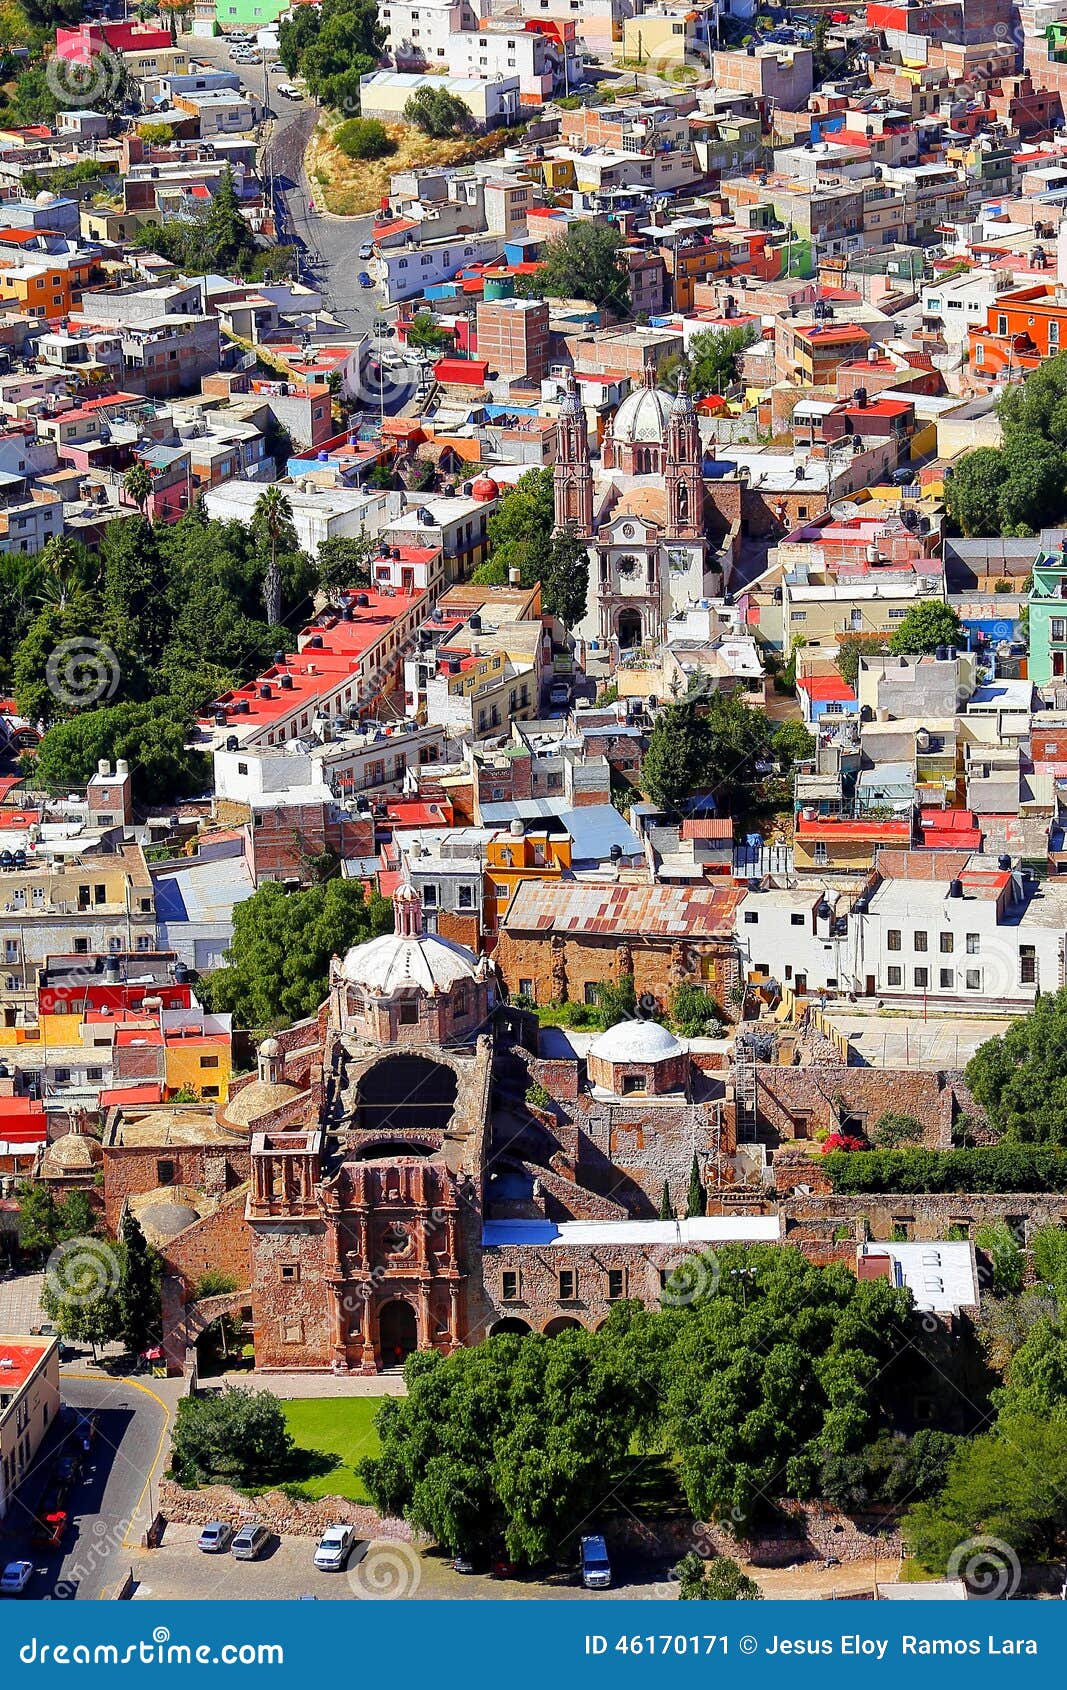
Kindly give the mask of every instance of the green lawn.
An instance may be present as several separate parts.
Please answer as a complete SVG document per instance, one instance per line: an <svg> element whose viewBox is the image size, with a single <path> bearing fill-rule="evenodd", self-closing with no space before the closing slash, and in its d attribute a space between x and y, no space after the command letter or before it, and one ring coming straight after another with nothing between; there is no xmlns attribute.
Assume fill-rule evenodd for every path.
<svg viewBox="0 0 1067 1690"><path fill-rule="evenodd" d="M380 1445L374 1422L383 1398L377 1397L295 1399L281 1404L296 1447L291 1472L285 1488L293 1494L310 1500L334 1494L357 1502L369 1502L369 1496L354 1467L361 1460L378 1454Z"/></svg>

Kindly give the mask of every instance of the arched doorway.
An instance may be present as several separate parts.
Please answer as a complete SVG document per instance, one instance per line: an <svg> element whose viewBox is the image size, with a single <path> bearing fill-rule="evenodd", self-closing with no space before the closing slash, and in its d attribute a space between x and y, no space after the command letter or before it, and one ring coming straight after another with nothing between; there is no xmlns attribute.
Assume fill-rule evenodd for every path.
<svg viewBox="0 0 1067 1690"><path fill-rule="evenodd" d="M399 1366L417 1347L417 1321L415 1311L407 1301L395 1300L386 1304L379 1312L379 1341L382 1367Z"/></svg>
<svg viewBox="0 0 1067 1690"><path fill-rule="evenodd" d="M618 621L618 637L620 648L624 650L631 649L641 645L642 640L642 627L641 616L637 611L625 610L620 615Z"/></svg>
<svg viewBox="0 0 1067 1690"><path fill-rule="evenodd" d="M544 1335L553 1336L569 1330L583 1330L582 1324L577 1318L570 1316L560 1316L549 1321L544 1328Z"/></svg>
<svg viewBox="0 0 1067 1690"><path fill-rule="evenodd" d="M507 1334L516 1335L529 1335L532 1329L527 1322L517 1317L504 1317L493 1324L488 1331L488 1337Z"/></svg>

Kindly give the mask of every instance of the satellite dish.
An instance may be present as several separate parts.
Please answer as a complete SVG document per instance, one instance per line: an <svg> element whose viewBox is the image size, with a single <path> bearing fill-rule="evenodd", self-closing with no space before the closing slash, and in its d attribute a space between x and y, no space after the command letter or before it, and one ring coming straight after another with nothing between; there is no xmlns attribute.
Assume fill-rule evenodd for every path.
<svg viewBox="0 0 1067 1690"><path fill-rule="evenodd" d="M856 502L846 500L833 504L830 508L831 515L838 521L850 521L860 515L860 507Z"/></svg>

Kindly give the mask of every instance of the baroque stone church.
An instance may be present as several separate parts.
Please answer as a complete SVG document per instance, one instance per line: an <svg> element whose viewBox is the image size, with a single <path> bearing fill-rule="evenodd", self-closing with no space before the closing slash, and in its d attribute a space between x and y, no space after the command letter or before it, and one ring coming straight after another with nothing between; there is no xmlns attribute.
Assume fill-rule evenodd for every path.
<svg viewBox="0 0 1067 1690"><path fill-rule="evenodd" d="M556 527L570 528L589 543L590 582L586 613L576 631L582 638L625 651L661 640L668 616L722 588L718 566L709 567L703 451L697 415L683 368L675 396L658 389L650 367L642 383L621 402L604 435L597 477L590 454L585 411L571 373L560 409L554 477Z"/></svg>

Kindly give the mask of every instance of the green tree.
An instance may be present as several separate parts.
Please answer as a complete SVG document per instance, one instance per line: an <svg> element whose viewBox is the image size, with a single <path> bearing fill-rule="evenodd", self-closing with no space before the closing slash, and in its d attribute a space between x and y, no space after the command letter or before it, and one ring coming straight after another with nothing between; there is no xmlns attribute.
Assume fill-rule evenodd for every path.
<svg viewBox="0 0 1067 1690"><path fill-rule="evenodd" d="M74 1188L55 1206L56 1223L55 1236L57 1243L73 1239L93 1236L98 1231L98 1218L97 1211L87 1193Z"/></svg>
<svg viewBox="0 0 1067 1690"><path fill-rule="evenodd" d="M870 1142L877 1149L894 1149L904 1145L922 1144L924 1136L923 1124L916 1118L907 1113L886 1111L878 1119L870 1133Z"/></svg>
<svg viewBox="0 0 1067 1690"><path fill-rule="evenodd" d="M397 143L389 134L384 124L377 119L351 118L340 125L331 138L344 155L351 160L374 160L389 156L397 152Z"/></svg>
<svg viewBox="0 0 1067 1690"><path fill-rule="evenodd" d="M940 1495L911 1509L904 1522L905 1537L913 1555L922 1566L941 1576L957 1564L959 1547L978 1537L995 1539L1007 1549L998 1594L1014 1587L1015 1579L1009 1556L1042 1558L1062 1554L1067 1530L1067 1424L1061 1411L1053 1415L1019 1414L999 1417L993 1431L964 1442L948 1468L945 1486Z"/></svg>
<svg viewBox="0 0 1067 1690"><path fill-rule="evenodd" d="M605 1030L621 1022L633 1020L636 1016L638 1008L633 974L623 974L617 982L606 980L597 985L597 1019L601 1028Z"/></svg>
<svg viewBox="0 0 1067 1690"><path fill-rule="evenodd" d="M292 518L292 508L288 499L278 486L272 484L259 496L252 517L252 531L264 541L268 549L269 562L264 579L263 596L267 619L272 626L280 623L282 615L282 587L279 550L297 550L297 543Z"/></svg>
<svg viewBox="0 0 1067 1690"><path fill-rule="evenodd" d="M780 724L771 735L770 747L776 759L787 771L796 764L808 761L814 756L816 747L815 737L804 727L803 722L787 721Z"/></svg>
<svg viewBox="0 0 1067 1690"><path fill-rule="evenodd" d="M966 1081L977 1103L985 1110L992 1126L999 1133L1019 1143L1067 1145L1067 987L1039 997L1031 1012L1011 1024L1005 1034L982 1043L966 1067Z"/></svg>
<svg viewBox="0 0 1067 1690"><path fill-rule="evenodd" d="M1051 1286L1055 1296L1062 1308L1067 1308L1067 1227L1049 1224L1036 1229L1032 1239L1032 1250L1035 1274L1039 1280Z"/></svg>
<svg viewBox="0 0 1067 1690"><path fill-rule="evenodd" d="M857 691L858 675L862 656L884 654L888 649L887 638L881 635L864 635L850 638L839 645L835 665L840 676L853 691Z"/></svg>
<svg viewBox="0 0 1067 1690"><path fill-rule="evenodd" d="M336 878L303 891L286 892L279 884L268 882L235 908L233 939L222 968L204 977L202 984L207 1003L214 1011L233 1014L239 1026L255 1030L290 1023L313 1014L327 996L329 960L334 953L342 955L352 946L392 930L392 907L375 893L367 897L360 883Z"/></svg>
<svg viewBox="0 0 1067 1690"><path fill-rule="evenodd" d="M50 727L41 742L36 763L36 778L48 792L63 793L85 785L102 759L126 759L137 772L138 800L147 804L163 803L209 789L211 768L203 754L186 748L192 729L191 715L171 697L163 696L148 702L122 704L95 709Z"/></svg>
<svg viewBox="0 0 1067 1690"><path fill-rule="evenodd" d="M283 1481L292 1460L293 1444L279 1399L267 1390L250 1391L231 1386L209 1396L182 1397L177 1406L171 1445L171 1469L177 1481L188 1488L220 1481L241 1486Z"/></svg>
<svg viewBox="0 0 1067 1690"><path fill-rule="evenodd" d="M719 811L728 815L733 804L755 780L755 764L768 754L772 729L766 717L733 695L716 692L705 702L693 695L667 706L656 718L642 765L642 784L652 801L671 811L684 810L695 796L713 794Z"/></svg>
<svg viewBox="0 0 1067 1690"><path fill-rule="evenodd" d="M463 100L445 87L435 88L424 82L406 101L403 111L405 120L416 127L429 138L446 139L456 134L469 132L474 126L471 110Z"/></svg>
<svg viewBox="0 0 1067 1690"><path fill-rule="evenodd" d="M690 1219L704 1216L706 1209L706 1193L697 1153L694 1151L690 1175L686 1214Z"/></svg>
<svg viewBox="0 0 1067 1690"><path fill-rule="evenodd" d="M290 16L282 20L279 30L279 54L289 75L302 74L312 95L326 106L353 114L359 112L360 76L374 72L386 44L386 34L379 20L376 0L324 0L320 7L294 8Z"/></svg>
<svg viewBox="0 0 1067 1690"><path fill-rule="evenodd" d="M519 1562L538 1563L574 1542L579 1529L602 1508L625 1461L636 1420L639 1383L614 1346L595 1334L567 1330L556 1337L500 1335L446 1357L424 1352L410 1358L404 1370L408 1396L387 1400L378 1414L381 1454L359 1468L377 1509L385 1515L400 1516L453 1553L489 1549L503 1539L508 1555Z"/></svg>
<svg viewBox="0 0 1067 1690"><path fill-rule="evenodd" d="M671 1196L668 1182L664 1181L658 1213L660 1220L669 1221L676 1219L676 1213Z"/></svg>
<svg viewBox="0 0 1067 1690"><path fill-rule="evenodd" d="M933 653L940 646L962 646L964 642L962 625L957 612L948 605L935 601L921 601L907 611L889 640L889 652L894 655L916 655Z"/></svg>
<svg viewBox="0 0 1067 1690"><path fill-rule="evenodd" d="M621 317L628 315L631 307L628 277L622 255L622 237L612 225L591 220L572 223L561 235L545 243L536 273L521 279L516 291L534 298L573 298L587 300Z"/></svg>
<svg viewBox="0 0 1067 1690"><path fill-rule="evenodd" d="M128 1350L136 1356L161 1342L162 1320L160 1301L163 1266L158 1253L150 1248L134 1212L127 1206L120 1225L121 1272L118 1290L119 1331Z"/></svg>
<svg viewBox="0 0 1067 1690"><path fill-rule="evenodd" d="M127 470L123 478L124 490L137 506L141 516L145 516L147 505L152 493L152 478L147 466L139 460Z"/></svg>
<svg viewBox="0 0 1067 1690"><path fill-rule="evenodd" d="M992 1270L992 1287L998 1295L1016 1295L1022 1292L1025 1273L1024 1255L1012 1230L1006 1223L987 1223L976 1230L975 1245L989 1257Z"/></svg>
<svg viewBox="0 0 1067 1690"><path fill-rule="evenodd" d="M45 1183L36 1181L23 1181L15 1188L18 1207L18 1237L20 1249L27 1254L36 1255L49 1254L59 1240L59 1219L52 1191Z"/></svg>
<svg viewBox="0 0 1067 1690"><path fill-rule="evenodd" d="M50 1258L41 1291L41 1306L61 1337L77 1342L90 1344L94 1351L119 1335L119 1316L117 1292L120 1275L120 1257L115 1246L102 1239L82 1237L62 1241Z"/></svg>
<svg viewBox="0 0 1067 1690"><path fill-rule="evenodd" d="M417 312L408 326L406 338L407 345L417 350L428 352L438 352L448 344L450 337L445 330L436 324L432 313L429 309Z"/></svg>
<svg viewBox="0 0 1067 1690"><path fill-rule="evenodd" d="M763 1596L758 1584L743 1572L737 1562L728 1557L718 1556L706 1560L692 1551L681 1560L673 1570L673 1576L680 1584L678 1600L749 1601L763 1600Z"/></svg>
<svg viewBox="0 0 1067 1690"><path fill-rule="evenodd" d="M314 561L319 587L328 594L335 594L345 590L366 587L370 582L370 564L375 552L375 542L367 536L339 537L328 538L320 544Z"/></svg>
<svg viewBox="0 0 1067 1690"><path fill-rule="evenodd" d="M724 1018L722 1010L714 998L699 985L691 981L685 981L674 988L669 998L669 1018L676 1031L685 1038L721 1037Z"/></svg>
<svg viewBox="0 0 1067 1690"><path fill-rule="evenodd" d="M686 359L677 358L669 360L660 373L660 384L670 391L675 391L680 370L686 369L690 394L697 399L713 394L721 394L738 380L743 352L758 336L751 324L734 328L709 330L695 334L689 343Z"/></svg>
<svg viewBox="0 0 1067 1690"><path fill-rule="evenodd" d="M37 612L12 656L12 678L18 713L46 727L76 713L80 700L93 694L93 684L82 685L83 676L92 665L92 652L100 646L100 610L97 602L81 594L61 605L47 604ZM112 692L119 681L104 653L100 672L104 687ZM66 651L86 655L86 671L81 670L76 655L67 663L62 654Z"/></svg>

